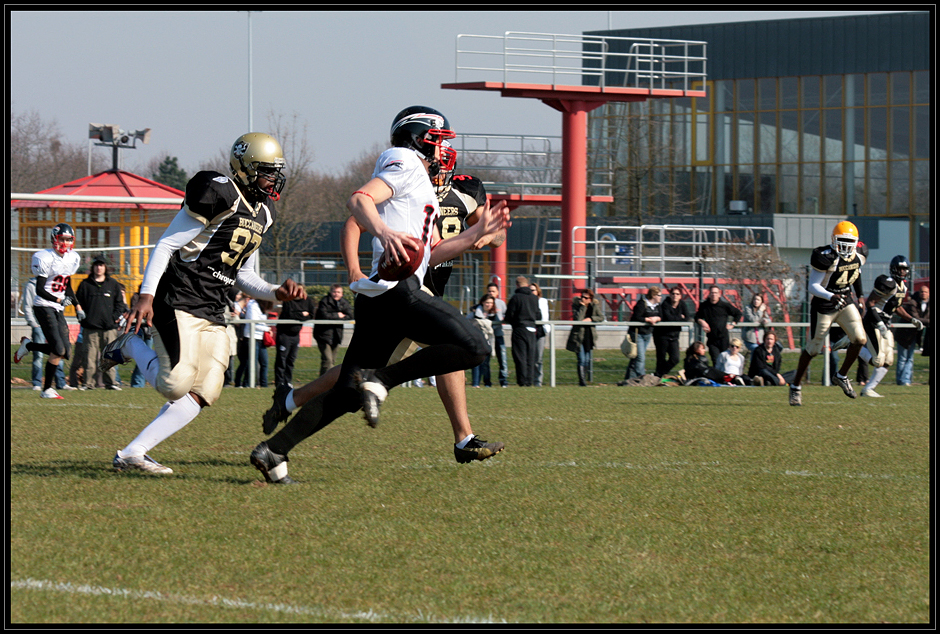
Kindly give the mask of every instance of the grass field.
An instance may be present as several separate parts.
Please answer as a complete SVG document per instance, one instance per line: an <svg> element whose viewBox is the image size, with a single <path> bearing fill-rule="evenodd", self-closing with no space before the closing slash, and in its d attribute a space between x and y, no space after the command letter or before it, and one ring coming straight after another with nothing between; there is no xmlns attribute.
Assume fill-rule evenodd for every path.
<svg viewBox="0 0 940 634"><path fill-rule="evenodd" d="M348 415L300 445L291 455L290 474L302 484L292 487L268 486L248 463L248 452L261 440L260 415L270 402L271 390L225 390L219 402L151 453L176 472L167 478L115 473L110 458L152 419L163 400L153 389L65 393L63 401L46 401L28 389L10 389L10 623L31 623L878 623L929 623L931 618L931 532L930 387L895 387L890 376L879 390L887 398L847 400L837 387L805 386L803 408L788 407L786 389L574 387L570 354L561 354L561 388L467 389L473 427L482 437L507 443L503 453L483 463L456 464L449 425L434 389L394 389L378 429L369 429L359 414ZM305 350L298 367L299 379L313 378L317 351ZM598 361L599 378L623 372L623 359L610 354L610 361ZM925 359L919 357L915 382L925 380Z"/></svg>

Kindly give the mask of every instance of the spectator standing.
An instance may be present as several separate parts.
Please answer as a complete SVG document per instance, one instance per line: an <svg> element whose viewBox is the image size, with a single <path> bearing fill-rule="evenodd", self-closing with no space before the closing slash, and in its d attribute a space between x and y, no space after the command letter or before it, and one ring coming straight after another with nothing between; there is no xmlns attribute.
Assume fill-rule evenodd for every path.
<svg viewBox="0 0 940 634"><path fill-rule="evenodd" d="M76 292L77 299L84 309L85 317L80 322L83 330L84 368L84 389L92 389L98 386L96 376L103 348L118 337L117 327L127 309L122 297L120 284L111 277L110 269L104 256L98 255L93 261L90 274L80 284ZM104 387L111 390L121 390L113 365L102 376Z"/></svg>
<svg viewBox="0 0 940 634"><path fill-rule="evenodd" d="M547 337L551 331L551 324L536 325L537 344L536 351L535 382L534 386L542 386L544 375L543 365L544 351L547 341ZM533 282L529 285L538 299L540 317L540 321L548 321L550 317L549 301L542 296L541 289L537 283Z"/></svg>
<svg viewBox="0 0 940 634"><path fill-rule="evenodd" d="M786 381L780 373L782 347L776 340L776 334L771 330L767 330L764 334L762 345L752 351L748 374L756 386L786 386Z"/></svg>
<svg viewBox="0 0 940 634"><path fill-rule="evenodd" d="M313 336L318 346L321 356L320 376L336 364L336 351L342 342L343 334L343 325L318 324L314 326ZM343 287L339 284L333 284L328 294L321 299L316 309L315 318L319 320L332 320L353 319L353 308L343 296Z"/></svg>
<svg viewBox="0 0 940 634"><path fill-rule="evenodd" d="M578 298L573 299L572 314L572 320L590 323L591 325L582 326L578 325L572 326L566 345L567 350L573 352L577 355L577 367L579 386L586 386L593 352L597 339L596 327L592 324L604 321L604 314L600 304L595 298L594 292L590 289L584 289Z"/></svg>
<svg viewBox="0 0 940 634"><path fill-rule="evenodd" d="M661 377L665 376L680 362L679 339L682 330L682 326L664 326L657 323L653 329L653 340L656 351L657 360L655 374ZM690 317L682 299L682 292L677 286L670 290L669 295L660 302L659 309L662 322L680 322L689 321Z"/></svg>
<svg viewBox="0 0 940 634"><path fill-rule="evenodd" d="M522 386L533 386L535 377L536 348L537 344L536 321L540 319L540 313L537 298L530 287L528 279L520 275L516 280L516 289L506 308L505 320L512 328L511 342L512 352L516 373L517 385Z"/></svg>
<svg viewBox="0 0 940 634"><path fill-rule="evenodd" d="M279 320L306 321L312 319L316 313L312 299L308 298L287 301L282 303L275 340L276 344L276 353L274 371L274 377L275 387L285 385L293 387L293 370L300 344L300 335L304 324L285 323ZM342 295L342 288L339 284L333 286L340 286L340 295Z"/></svg>
<svg viewBox="0 0 940 634"><path fill-rule="evenodd" d="M895 314L896 323L914 324L915 328L898 328L893 331L897 354L896 383L902 386L911 386L913 378L913 359L920 342L921 334L924 328L929 322L929 299L927 307L927 314L921 313L921 295L905 301Z"/></svg>
<svg viewBox="0 0 940 634"><path fill-rule="evenodd" d="M925 285L913 296L917 304L921 313L921 320L925 327L922 334L922 356L930 356L930 349L932 345L932 328L930 324L930 295L929 286Z"/></svg>
<svg viewBox="0 0 940 634"><path fill-rule="evenodd" d="M33 306L36 294L36 277L31 277L26 283L20 298L19 312L23 314L31 330L31 340L37 344L45 344L46 340L35 314ZM43 377L43 353L38 350L34 350L31 372L31 380L34 391L42 391ZM57 390L73 390L77 389L67 383L62 364L58 364L55 375L55 382Z"/></svg>
<svg viewBox="0 0 940 634"><path fill-rule="evenodd" d="M494 329L499 325L499 319L496 311L494 298L488 294L483 296L478 304L472 308L469 316L481 330L488 343L490 352L482 363L472 369L472 386L479 388L481 379L486 387L492 387L490 361L495 343Z"/></svg>
<svg viewBox="0 0 940 634"><path fill-rule="evenodd" d="M661 292L658 286L651 286L645 296L638 301L634 307L631 321L642 322L647 325L636 327L635 332L635 342L637 346L637 356L631 360L628 366L625 380L642 377L646 373L645 362L645 353L652 339L654 326L661 320L660 303Z"/></svg>
<svg viewBox="0 0 940 634"><path fill-rule="evenodd" d="M763 331L771 321L770 314L766 304L765 305L763 293L755 293L750 303L744 307L742 322L758 322L760 326L750 326L742 327L742 338L744 345L748 352L751 352L761 344Z"/></svg>
<svg viewBox="0 0 940 634"><path fill-rule="evenodd" d="M717 358L729 345L729 331L735 327L742 318L742 313L727 300L723 298L721 289L714 285L709 288L709 293L707 299L701 302L695 316L696 321L702 328L706 334L706 344L713 364L717 364Z"/></svg>
<svg viewBox="0 0 940 634"><path fill-rule="evenodd" d="M502 325L505 321L505 314L507 309L507 305L499 296L499 286L494 283L490 283L487 287L487 293L494 298L499 324L494 324L494 335L495 339L494 350L494 354L496 355L499 369L498 379L501 387L508 387L508 366L506 349L504 336Z"/></svg>

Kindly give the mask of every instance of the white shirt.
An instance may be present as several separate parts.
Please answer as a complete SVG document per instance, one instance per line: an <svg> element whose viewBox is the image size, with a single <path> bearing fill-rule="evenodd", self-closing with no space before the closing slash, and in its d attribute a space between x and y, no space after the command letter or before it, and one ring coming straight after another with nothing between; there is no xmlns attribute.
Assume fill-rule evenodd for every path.
<svg viewBox="0 0 940 634"><path fill-rule="evenodd" d="M541 317L540 320L543 321L549 321L549 304L548 299L543 297L538 297L538 303ZM544 324L543 327L545 333L548 334L551 330L551 326L548 324Z"/></svg>
<svg viewBox="0 0 940 634"><path fill-rule="evenodd" d="M724 351L719 356L717 363L717 369L727 374L738 376L743 375L744 365L744 356L740 353L732 357L728 351Z"/></svg>
<svg viewBox="0 0 940 634"><path fill-rule="evenodd" d="M265 316L261 310L259 305L256 300L252 299L246 305L243 318L250 320L258 320L265 319ZM270 330L270 325L262 323L244 324L244 330L246 337L248 332L248 328L253 326L254 338L259 341L263 339L264 333Z"/></svg>
<svg viewBox="0 0 940 634"><path fill-rule="evenodd" d="M63 299L65 295L65 285L69 283L68 278L76 272L81 260L80 256L73 249L63 255L50 248L35 252L31 264L32 275L46 277L45 290L54 296ZM50 301L36 294L34 301L34 306L49 307L61 312L65 309L62 304Z"/></svg>
<svg viewBox="0 0 940 634"><path fill-rule="evenodd" d="M425 245L423 262L416 273L419 279L423 279L429 264L431 250L430 245L434 224L440 213L438 201L427 171L417 153L407 148L392 147L387 150L378 158L372 178L381 178L393 192L390 198L375 205L380 217L391 230L407 233L423 241ZM374 281L363 279L352 284L350 288L355 292L375 297L394 287L398 282L382 280ZM378 237L372 237L373 257L370 277L376 277L379 262L384 254L384 249Z"/></svg>

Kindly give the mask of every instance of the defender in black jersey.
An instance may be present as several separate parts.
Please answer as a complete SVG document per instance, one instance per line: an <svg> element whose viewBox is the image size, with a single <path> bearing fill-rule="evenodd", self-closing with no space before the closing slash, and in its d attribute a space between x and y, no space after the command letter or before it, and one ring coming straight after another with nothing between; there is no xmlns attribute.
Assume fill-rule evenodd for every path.
<svg viewBox="0 0 940 634"><path fill-rule="evenodd" d="M856 395L846 374L867 340L856 301L863 296L860 269L867 259L867 248L859 239L858 231L854 224L844 221L835 226L830 244L816 248L811 255L810 291L813 296L811 302L810 331L807 344L801 354L794 379L790 385L789 396L790 405L798 406L802 404L801 382L811 360L823 350L825 339L833 322L838 323L850 341L841 369L835 376L836 381L848 397L855 399Z"/></svg>
<svg viewBox="0 0 940 634"><path fill-rule="evenodd" d="M225 324L226 297L232 285L256 298L282 301L307 297L303 288L289 279L280 286L267 283L253 272L257 249L277 218L272 201L277 199L285 183L283 151L277 141L267 134L249 133L237 138L230 153L231 177L210 170L197 173L187 184L183 206L154 249L147 266L138 301L129 314L124 334L102 350L102 369L134 359L147 380L169 400L157 416L130 444L116 453L112 465L119 471L135 469L150 473L173 473L147 455L148 451L193 420L202 408L213 404L220 394L229 358L229 342ZM135 333L144 322L154 328L154 350L150 349Z"/></svg>

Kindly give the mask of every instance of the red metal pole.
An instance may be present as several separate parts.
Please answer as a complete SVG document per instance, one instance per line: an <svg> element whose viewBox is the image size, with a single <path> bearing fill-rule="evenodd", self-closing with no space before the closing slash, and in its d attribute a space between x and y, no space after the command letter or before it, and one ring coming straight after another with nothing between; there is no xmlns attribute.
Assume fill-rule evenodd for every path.
<svg viewBox="0 0 940 634"><path fill-rule="evenodd" d="M491 276L491 280L496 277L500 278L496 282L499 286L499 290L500 298L506 301L507 274L507 241L504 241L499 247L491 247L489 253Z"/></svg>
<svg viewBox="0 0 940 634"><path fill-rule="evenodd" d="M587 157L587 111L593 109L596 105L587 106L584 101L572 101L564 100L562 134L563 151L562 178L561 275L574 275L576 267L584 270L585 244L574 244L573 240L584 241L584 230L578 231L575 237L572 233L574 226L586 226L586 202L587 186L586 179ZM575 289L584 286L570 279L562 279L559 285L561 292L559 298L562 303L562 319L571 319L571 300Z"/></svg>

